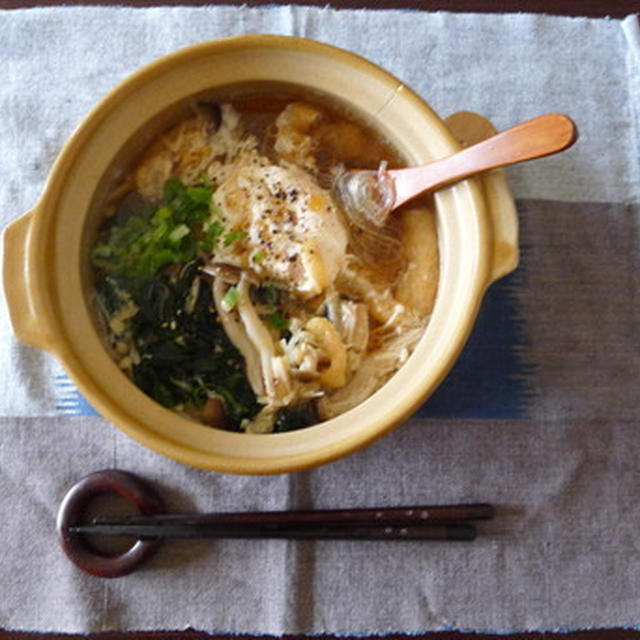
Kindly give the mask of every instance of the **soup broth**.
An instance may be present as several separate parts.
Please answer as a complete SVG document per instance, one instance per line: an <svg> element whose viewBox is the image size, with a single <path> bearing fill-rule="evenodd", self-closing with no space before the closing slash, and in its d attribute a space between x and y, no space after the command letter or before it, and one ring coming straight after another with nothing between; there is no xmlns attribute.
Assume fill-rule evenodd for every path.
<svg viewBox="0 0 640 640"><path fill-rule="evenodd" d="M426 200L400 210L384 230L362 230L351 225L332 196L331 184L345 167L375 169L381 165L402 166L402 159L377 133L350 112L320 96L271 89L230 93L193 101L190 114L153 141L108 195L102 211L104 221L90 255L95 277L93 295L105 338L116 362L141 390L168 408L214 427L256 433L280 432L309 426L340 414L368 398L404 363L423 331L435 299L438 277L438 250L433 214Z"/></svg>

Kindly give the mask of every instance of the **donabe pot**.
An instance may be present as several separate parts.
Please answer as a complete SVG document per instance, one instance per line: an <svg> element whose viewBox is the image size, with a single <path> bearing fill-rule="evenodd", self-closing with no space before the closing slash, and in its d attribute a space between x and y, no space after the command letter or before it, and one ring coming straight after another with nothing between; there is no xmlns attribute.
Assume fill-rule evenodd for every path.
<svg viewBox="0 0 640 640"><path fill-rule="evenodd" d="M52 169L43 194L34 209L11 224L4 232L4 285L14 331L21 341L52 352L59 358L82 393L102 415L145 446L180 462L207 469L235 473L280 473L312 467L346 455L361 448L403 422L434 391L450 369L468 337L487 285L517 266L517 224L514 209L501 175L493 174L494 182L469 179L437 192L435 199L441 265L438 295L427 330L404 366L378 391L359 406L338 417L309 428L286 433L254 435L229 432L201 425L160 406L136 387L118 367L105 348L94 321L88 299L89 283L88 248L98 228L98 205L124 156L134 154L142 143L165 127L173 111L189 97L234 84L284 83L335 97L376 127L414 166L448 155L461 148L446 125L411 89L379 67L349 52L308 40L282 36L249 35L202 43L168 55L139 70L108 94L86 117L63 148Z"/></svg>

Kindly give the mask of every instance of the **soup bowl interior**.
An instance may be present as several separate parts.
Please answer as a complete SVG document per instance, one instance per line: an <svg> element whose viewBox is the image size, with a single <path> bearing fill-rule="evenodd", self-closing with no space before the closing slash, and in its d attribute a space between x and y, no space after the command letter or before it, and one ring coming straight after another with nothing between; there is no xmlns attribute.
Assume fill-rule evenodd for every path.
<svg viewBox="0 0 640 640"><path fill-rule="evenodd" d="M311 41L273 36L247 36L200 44L167 56L136 73L110 93L83 121L57 159L34 220L29 253L38 294L34 299L35 313L47 319L48 346L63 362L73 380L101 414L144 445L181 462L208 469L239 473L270 473L291 471L327 462L362 447L406 419L441 382L464 344L489 279L490 225L480 187L471 179L441 191L435 197L440 257L440 281L436 302L424 335L406 363L383 387L360 405L342 415L312 427L292 432L264 435L234 433L201 425L160 406L136 387L119 368L104 345L89 301L91 285L88 249L96 237L102 203L108 190L124 169L151 140L184 113L185 105L195 96L241 86L293 86L297 90L320 94L344 105L373 127L413 165L453 153L459 147L443 123L421 99L394 77L353 54Z"/></svg>

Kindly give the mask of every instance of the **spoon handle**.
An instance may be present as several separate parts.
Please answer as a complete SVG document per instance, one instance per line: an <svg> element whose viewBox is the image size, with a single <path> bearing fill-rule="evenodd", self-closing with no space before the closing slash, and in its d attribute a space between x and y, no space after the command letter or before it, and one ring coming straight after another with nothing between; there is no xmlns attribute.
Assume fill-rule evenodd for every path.
<svg viewBox="0 0 640 640"><path fill-rule="evenodd" d="M571 146L577 138L577 129L573 121L565 115L552 113L540 116L509 129L452 155L425 165L408 169L392 170L387 172L394 181L396 199L392 207L395 208L424 191L431 190L480 172L553 154L564 150Z"/></svg>

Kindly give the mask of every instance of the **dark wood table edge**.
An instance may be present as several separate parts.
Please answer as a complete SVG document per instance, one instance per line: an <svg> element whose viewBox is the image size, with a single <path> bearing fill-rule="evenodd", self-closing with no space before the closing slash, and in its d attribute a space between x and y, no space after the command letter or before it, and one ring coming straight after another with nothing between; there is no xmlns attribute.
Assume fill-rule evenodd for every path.
<svg viewBox="0 0 640 640"><path fill-rule="evenodd" d="M109 0L0 0L0 8L7 9L61 6L111 6L116 5L138 7L167 6L207 6L214 5L247 6L251 7L287 4L322 7L326 6L338 9L398 9L434 11L493 13L514 13L523 12L576 17L602 17L621 18L640 11L637 0L438 0L326 0L292 0L288 2L281 0L167 0L162 1L146 0L124 0L119 3Z"/></svg>
<svg viewBox="0 0 640 640"><path fill-rule="evenodd" d="M88 640L164 640L333 640L506 640L640 640L640 630L621 627L595 629L542 631L527 631L512 633L502 632L498 633L473 631L433 631L421 633L341 634L285 634L280 636L265 634L207 632L192 629L159 631L115 631L95 632L84 634L0 630L0 639L5 640Z"/></svg>

